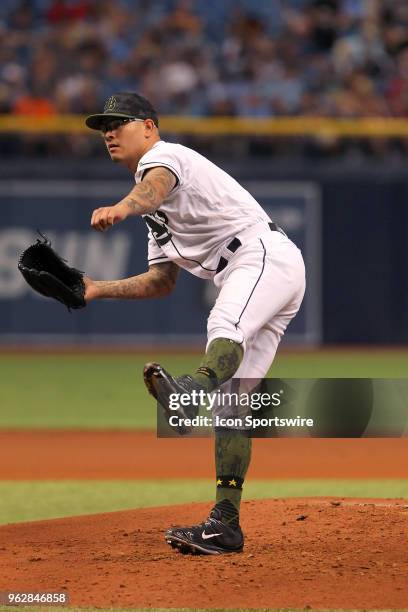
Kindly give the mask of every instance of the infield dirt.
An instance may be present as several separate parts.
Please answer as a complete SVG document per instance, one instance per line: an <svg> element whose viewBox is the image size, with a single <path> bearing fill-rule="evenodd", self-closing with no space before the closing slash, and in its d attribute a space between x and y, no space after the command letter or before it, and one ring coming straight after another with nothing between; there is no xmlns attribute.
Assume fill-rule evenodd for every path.
<svg viewBox="0 0 408 612"><path fill-rule="evenodd" d="M4 430L0 431L0 480L104 479L213 478L214 460L213 440L208 438L184 439L158 439L153 431L139 431L20 430ZM313 438L254 439L253 455L248 478L270 479L305 478L408 478L408 438L323 439Z"/></svg>
<svg viewBox="0 0 408 612"><path fill-rule="evenodd" d="M66 591L70 596L70 606L198 608L202 607L331 608L406 608L408 604L408 574L407 539L408 505L396 500L283 499L244 502L242 517L247 539L244 552L237 555L213 557L183 555L169 548L163 540L163 531L171 524L197 522L205 516L209 507L200 503L11 525L0 527L0 590Z"/></svg>
<svg viewBox="0 0 408 612"><path fill-rule="evenodd" d="M246 536L246 546L242 554L216 557L185 556L169 548L162 537L165 529L174 524L191 524L204 520L210 506L201 504L153 508L0 526L0 591L67 591L73 606L196 608L206 607L327 608L408 608L408 501L388 500L310 498L248 501L243 502L242 523ZM212 472L212 441L208 439L194 440L157 440L153 432L90 432L48 431L0 431L0 479L127 478L155 478L210 477ZM255 440L250 478L406 478L408 474L408 439L321 440L317 439Z"/></svg>

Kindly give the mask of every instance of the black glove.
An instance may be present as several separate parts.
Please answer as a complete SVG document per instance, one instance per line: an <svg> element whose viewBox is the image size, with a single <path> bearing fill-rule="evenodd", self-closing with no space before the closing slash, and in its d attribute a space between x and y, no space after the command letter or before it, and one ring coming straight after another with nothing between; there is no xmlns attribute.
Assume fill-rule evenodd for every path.
<svg viewBox="0 0 408 612"><path fill-rule="evenodd" d="M86 303L84 298L85 292L85 287L83 279L84 274L80 271L68 265L51 247L51 243L46 237L41 234L43 240L37 239L36 243L27 248L21 255L18 264L18 268L29 285L41 295L54 298L63 304L69 309L77 309L85 307Z"/></svg>

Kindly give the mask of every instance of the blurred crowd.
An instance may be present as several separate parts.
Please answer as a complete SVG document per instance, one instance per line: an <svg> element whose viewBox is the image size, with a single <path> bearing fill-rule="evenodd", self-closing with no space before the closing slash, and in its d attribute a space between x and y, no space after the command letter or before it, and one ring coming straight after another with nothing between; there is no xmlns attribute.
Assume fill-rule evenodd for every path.
<svg viewBox="0 0 408 612"><path fill-rule="evenodd" d="M255 116L266 117L285 115L319 115L348 117L371 116L408 116L408 0L0 0L0 113L47 115L61 113L92 113L102 108L104 100L115 91L137 91L152 100L160 114Z"/></svg>

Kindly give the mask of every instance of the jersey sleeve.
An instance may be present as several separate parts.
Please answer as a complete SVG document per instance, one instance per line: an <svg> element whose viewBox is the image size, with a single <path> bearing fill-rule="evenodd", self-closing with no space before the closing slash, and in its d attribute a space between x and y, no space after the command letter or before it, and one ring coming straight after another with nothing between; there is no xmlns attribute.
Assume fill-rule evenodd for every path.
<svg viewBox="0 0 408 612"><path fill-rule="evenodd" d="M153 148L146 153L140 161L138 165L137 172L139 179L141 181L146 170L156 167L164 167L170 170L174 174L177 179L177 184L175 188L183 185L183 174L182 165L175 149L169 143L167 146L158 148Z"/></svg>
<svg viewBox="0 0 408 612"><path fill-rule="evenodd" d="M152 265L166 262L171 260L166 256L164 252L154 239L150 231L149 230L148 241L148 262L149 266Z"/></svg>

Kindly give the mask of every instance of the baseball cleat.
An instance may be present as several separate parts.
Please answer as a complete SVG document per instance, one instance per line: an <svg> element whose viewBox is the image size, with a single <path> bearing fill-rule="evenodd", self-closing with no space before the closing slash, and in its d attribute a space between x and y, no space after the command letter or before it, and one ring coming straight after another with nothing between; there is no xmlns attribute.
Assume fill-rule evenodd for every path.
<svg viewBox="0 0 408 612"><path fill-rule="evenodd" d="M194 391L199 392L204 389L188 375L182 376L176 378L171 375L158 363L149 363L145 365L143 373L144 381L148 391L157 401L163 408L168 419L172 416L177 416L179 420L187 419L191 419L197 416L199 411L199 406L197 402L183 406L179 405L176 409L169 407L171 394L190 394ZM183 424L171 426L179 432L179 434L183 435L191 431L193 427Z"/></svg>
<svg viewBox="0 0 408 612"><path fill-rule="evenodd" d="M219 509L214 508L211 512L207 520L202 523L193 526L185 527L180 527L176 526L167 530L165 534L165 540L171 547L177 549L183 554L202 554L213 555L237 553L242 551L244 543L244 536L240 527L233 528L229 526L221 521L222 516Z"/></svg>

